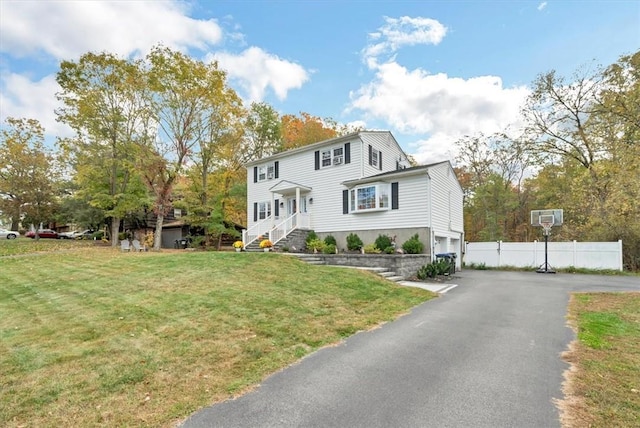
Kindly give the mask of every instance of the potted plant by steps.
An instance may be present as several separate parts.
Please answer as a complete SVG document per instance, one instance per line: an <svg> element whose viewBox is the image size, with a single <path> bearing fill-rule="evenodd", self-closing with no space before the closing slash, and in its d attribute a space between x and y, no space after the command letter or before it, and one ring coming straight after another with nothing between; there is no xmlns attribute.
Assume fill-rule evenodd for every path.
<svg viewBox="0 0 640 428"><path fill-rule="evenodd" d="M264 251L265 252L269 252L273 245L271 241L269 239L265 239L261 241L259 245Z"/></svg>
<svg viewBox="0 0 640 428"><path fill-rule="evenodd" d="M242 241L238 240L233 243L233 247L235 248L236 252L240 252L244 246Z"/></svg>

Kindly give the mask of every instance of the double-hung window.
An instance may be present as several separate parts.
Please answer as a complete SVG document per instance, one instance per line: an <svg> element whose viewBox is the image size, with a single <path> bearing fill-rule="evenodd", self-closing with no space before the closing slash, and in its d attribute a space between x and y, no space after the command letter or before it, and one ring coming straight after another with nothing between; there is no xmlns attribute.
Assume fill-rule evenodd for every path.
<svg viewBox="0 0 640 428"><path fill-rule="evenodd" d="M258 181L262 181L266 180L267 174L267 167L263 165L258 167Z"/></svg>
<svg viewBox="0 0 640 428"><path fill-rule="evenodd" d="M343 147L338 147L340 148L334 148L333 151L333 163L334 165L338 165L343 163Z"/></svg>
<svg viewBox="0 0 640 428"><path fill-rule="evenodd" d="M379 164L379 150L373 148L371 154L371 165L374 167L378 168Z"/></svg>
<svg viewBox="0 0 640 428"><path fill-rule="evenodd" d="M258 204L258 218L259 220L263 220L267 218L271 215L271 203L269 202L261 202L259 203Z"/></svg>
<svg viewBox="0 0 640 428"><path fill-rule="evenodd" d="M267 180L278 179L278 161L254 167L254 182L261 182Z"/></svg>
<svg viewBox="0 0 640 428"><path fill-rule="evenodd" d="M314 152L314 170L318 170L334 166L351 163L351 153L350 149L351 143L348 142L343 145L321 149ZM277 167L276 169L276 176L277 174Z"/></svg>
<svg viewBox="0 0 640 428"><path fill-rule="evenodd" d="M322 168L327 167L332 165L332 153L331 149L327 149L329 150L323 150L321 154L322 156Z"/></svg>
<svg viewBox="0 0 640 428"><path fill-rule="evenodd" d="M342 146L337 148L322 150L321 153L321 164L322 168L328 167L334 165L340 165L344 163L344 149Z"/></svg>

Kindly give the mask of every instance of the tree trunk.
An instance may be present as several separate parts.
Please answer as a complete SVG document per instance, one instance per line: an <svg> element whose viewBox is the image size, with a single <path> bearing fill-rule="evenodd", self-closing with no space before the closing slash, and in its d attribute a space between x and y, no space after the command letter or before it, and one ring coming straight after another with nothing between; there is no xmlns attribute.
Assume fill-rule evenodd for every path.
<svg viewBox="0 0 640 428"><path fill-rule="evenodd" d="M116 247L118 246L118 237L119 231L120 219L116 217L112 217L111 226L111 246L115 248Z"/></svg>
<svg viewBox="0 0 640 428"><path fill-rule="evenodd" d="M13 218L11 224L11 230L16 231L18 231L19 223L19 219L17 218Z"/></svg>
<svg viewBox="0 0 640 428"><path fill-rule="evenodd" d="M157 220L155 228L154 241L153 249L158 252L161 248L162 236L162 228L164 216L164 214L160 213L157 216Z"/></svg>

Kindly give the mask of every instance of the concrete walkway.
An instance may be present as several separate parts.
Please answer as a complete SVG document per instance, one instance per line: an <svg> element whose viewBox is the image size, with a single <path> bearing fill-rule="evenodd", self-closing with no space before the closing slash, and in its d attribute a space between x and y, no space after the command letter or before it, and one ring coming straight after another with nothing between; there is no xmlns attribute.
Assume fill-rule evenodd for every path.
<svg viewBox="0 0 640 428"><path fill-rule="evenodd" d="M266 379L258 389L242 397L215 405L197 412L184 422L183 427L469 427L560 427L559 416L553 400L561 398L562 373L569 366L559 357L575 335L566 325L566 308L570 293L574 291L640 291L640 278L558 274L550 275L522 272L464 271L456 275L456 288L415 308L411 313L379 328L352 336L338 346L324 348Z"/></svg>

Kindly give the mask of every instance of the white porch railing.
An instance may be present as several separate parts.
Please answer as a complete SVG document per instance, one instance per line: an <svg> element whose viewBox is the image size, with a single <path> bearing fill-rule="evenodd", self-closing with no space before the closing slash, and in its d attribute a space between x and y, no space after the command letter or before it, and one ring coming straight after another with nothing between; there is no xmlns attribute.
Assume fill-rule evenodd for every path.
<svg viewBox="0 0 640 428"><path fill-rule="evenodd" d="M255 241L261 236L268 236L268 238L274 245L279 241L283 239L294 230L298 228L305 229L310 229L310 217L308 213L295 213L280 223L271 228L271 217L267 218L248 229L242 231L242 238L244 247Z"/></svg>
<svg viewBox="0 0 640 428"><path fill-rule="evenodd" d="M269 238L274 245L279 241L283 239L294 230L298 228L307 229L310 227L310 217L308 213L295 213L275 226L269 233Z"/></svg>
<svg viewBox="0 0 640 428"><path fill-rule="evenodd" d="M243 230L242 235L242 240L245 248L251 243L255 241L261 236L268 235L271 228L271 218L270 216L246 230Z"/></svg>

